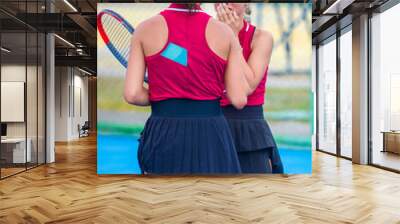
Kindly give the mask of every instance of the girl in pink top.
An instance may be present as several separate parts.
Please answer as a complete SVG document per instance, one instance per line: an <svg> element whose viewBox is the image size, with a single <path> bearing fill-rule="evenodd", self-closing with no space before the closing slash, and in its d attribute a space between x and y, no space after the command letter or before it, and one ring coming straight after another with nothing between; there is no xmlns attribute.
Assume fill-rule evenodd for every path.
<svg viewBox="0 0 400 224"><path fill-rule="evenodd" d="M243 59L240 46L231 29L225 24L213 19L200 8L199 4L191 3L187 4L172 4L158 15L144 21L138 26L133 34L130 55L125 83L125 91L124 95L127 102L137 105L151 105L152 112L141 135L138 153L139 164L143 173L178 174L240 173L241 171L233 141L227 122L223 115L219 102L226 88L226 96L236 108L242 108L247 102L246 94L248 87L239 62ZM148 89L143 83L146 66L148 71Z"/></svg>
<svg viewBox="0 0 400 224"><path fill-rule="evenodd" d="M223 112L228 121L234 140L241 168L243 173L283 173L283 166L270 128L264 117L263 112L264 97L269 63L272 51L273 40L271 35L268 31L261 30L244 20L245 9L249 10L247 3L229 3L227 4L216 4L216 9L219 20L229 25L239 40L243 50L243 54L245 61L242 61L243 70L252 92L247 99L247 104L242 110L238 110L233 106L228 97L224 96L221 101L223 108Z"/></svg>

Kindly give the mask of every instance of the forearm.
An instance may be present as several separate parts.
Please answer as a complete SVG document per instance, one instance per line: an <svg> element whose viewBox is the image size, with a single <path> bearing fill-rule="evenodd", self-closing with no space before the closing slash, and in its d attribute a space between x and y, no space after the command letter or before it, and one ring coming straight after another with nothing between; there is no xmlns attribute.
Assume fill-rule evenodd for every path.
<svg viewBox="0 0 400 224"><path fill-rule="evenodd" d="M248 91L248 95L250 95L254 90L256 88L258 84L256 80L255 75L251 68L244 58L243 56L241 59L241 64L247 84Z"/></svg>
<svg viewBox="0 0 400 224"><path fill-rule="evenodd" d="M245 62L244 57L241 62L244 72L247 81L249 85L251 90L254 91L257 87L265 75L270 61L273 47L273 39L270 33L263 31L259 31L255 35L252 45L252 49L251 53Z"/></svg>
<svg viewBox="0 0 400 224"><path fill-rule="evenodd" d="M250 95L254 90L257 86L255 75L251 68L245 59L243 55L241 55L240 60L240 64L246 81L245 85L247 90L247 95ZM238 40L237 34L235 40L240 46L239 38ZM243 47L242 45L241 48Z"/></svg>

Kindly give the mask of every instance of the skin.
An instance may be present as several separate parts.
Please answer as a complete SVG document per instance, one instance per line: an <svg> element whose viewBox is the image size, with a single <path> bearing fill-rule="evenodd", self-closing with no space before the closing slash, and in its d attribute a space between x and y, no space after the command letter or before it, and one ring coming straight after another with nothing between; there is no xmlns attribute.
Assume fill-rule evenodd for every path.
<svg viewBox="0 0 400 224"><path fill-rule="evenodd" d="M270 62L273 46L273 40L272 35L268 32L260 29L256 29L253 38L251 45L252 50L247 62L241 59L241 63L242 69L245 73L246 79L252 91L254 91L257 87L264 76L266 70ZM222 3L214 5L217 12L217 16L220 21L228 25L232 30L237 38L240 31L243 28L244 24L243 20L245 12L246 7L246 3ZM271 165L272 165L270 160L267 162Z"/></svg>
<svg viewBox="0 0 400 224"><path fill-rule="evenodd" d="M128 103L141 106L145 106L150 105L148 88L144 85L144 78L146 66L144 57L153 55L157 53L164 47L167 42L168 31L165 19L161 15L157 15L139 24L132 36L130 54L125 82L124 93L124 98ZM249 87L241 65L243 58L241 46L231 28L226 24L215 19L211 18L208 23L206 30L206 39L208 44L212 51L222 58L227 60L227 66L224 79L227 97L231 101L232 105L239 109L243 108L247 102L247 95L249 91Z"/></svg>
<svg viewBox="0 0 400 224"><path fill-rule="evenodd" d="M270 62L273 46L273 38L270 32L256 28L251 45L252 51L247 62L245 61L241 61L242 69L244 71L246 78L251 90L251 92L255 90L264 76L266 70ZM237 37L240 31L244 25L243 20L245 12L246 7L246 3L218 3L214 5L217 12L218 20L226 24L230 27Z"/></svg>

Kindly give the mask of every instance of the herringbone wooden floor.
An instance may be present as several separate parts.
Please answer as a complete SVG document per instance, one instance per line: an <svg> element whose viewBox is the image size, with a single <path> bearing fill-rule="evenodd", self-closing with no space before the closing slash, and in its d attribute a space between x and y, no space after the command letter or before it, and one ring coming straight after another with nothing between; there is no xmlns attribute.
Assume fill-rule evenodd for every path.
<svg viewBox="0 0 400 224"><path fill-rule="evenodd" d="M313 162L313 175L279 176L201 177L165 177L161 178L130 176L96 176L96 144L94 136L80 141L57 145L56 163L40 167L7 179L0 181L0 223L210 223L380 223L400 223L400 175L367 166L352 165L349 161L340 159L321 153L315 152Z"/></svg>

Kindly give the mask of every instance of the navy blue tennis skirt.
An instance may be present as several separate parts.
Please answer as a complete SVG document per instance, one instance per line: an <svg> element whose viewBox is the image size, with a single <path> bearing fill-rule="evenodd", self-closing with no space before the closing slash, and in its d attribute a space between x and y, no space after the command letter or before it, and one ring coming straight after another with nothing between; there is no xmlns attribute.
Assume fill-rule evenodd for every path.
<svg viewBox="0 0 400 224"><path fill-rule="evenodd" d="M245 106L242 110L238 110L232 106L223 107L223 112L228 122L238 155L241 167L243 173L283 173L283 164L282 164L278 149L270 128L267 122L264 118L262 106Z"/></svg>
<svg viewBox="0 0 400 224"><path fill-rule="evenodd" d="M151 103L152 113L146 124L139 140L138 158L140 167L143 173L154 174L236 174L241 173L240 167L232 137L226 120L222 113L218 100L206 101L199 101L183 99L170 99Z"/></svg>

